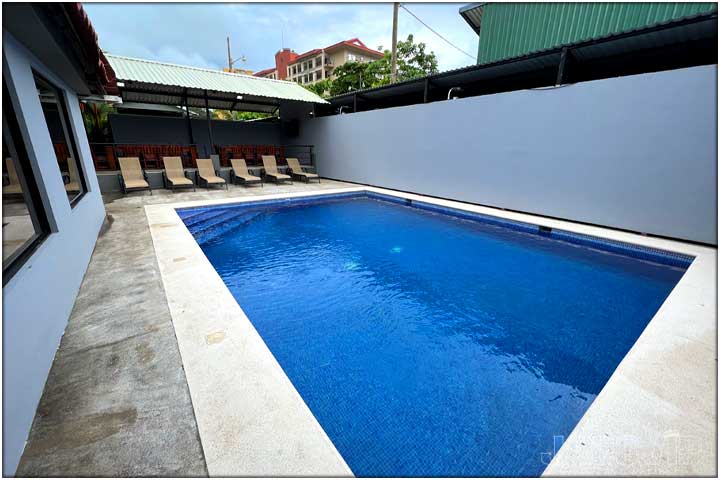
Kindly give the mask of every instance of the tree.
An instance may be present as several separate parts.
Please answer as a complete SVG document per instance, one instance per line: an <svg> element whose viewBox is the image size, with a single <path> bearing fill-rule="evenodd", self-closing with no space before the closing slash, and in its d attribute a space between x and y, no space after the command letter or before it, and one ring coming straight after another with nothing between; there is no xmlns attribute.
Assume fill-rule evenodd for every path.
<svg viewBox="0 0 720 480"><path fill-rule="evenodd" d="M109 122L108 115L115 112L113 105L102 103L80 103L83 120L88 138L91 143L107 143L111 141L110 127Z"/></svg>
<svg viewBox="0 0 720 480"><path fill-rule="evenodd" d="M414 43L414 36L410 33L405 41L398 41L397 46L397 82L404 81L433 74L438 73L438 65L436 56L434 52L426 53L426 44L423 42ZM391 52L385 49L383 58L373 62L377 64L375 67L381 79L381 86L390 83L391 63Z"/></svg>
<svg viewBox="0 0 720 480"><path fill-rule="evenodd" d="M348 62L335 68L329 90L331 96L339 95L345 93L375 86L380 80L375 73L371 66L373 62L366 63L358 62Z"/></svg>
<svg viewBox="0 0 720 480"><path fill-rule="evenodd" d="M305 86L304 87L310 91L326 99L329 96L332 84L332 81L329 79L323 79L313 84Z"/></svg>
<svg viewBox="0 0 720 480"><path fill-rule="evenodd" d="M391 80L391 54L390 50L384 50L383 58L370 62L347 62L335 68L331 79L325 79L304 87L325 98L364 89L377 87L389 84ZM399 41L397 45L397 81L403 81L428 75L438 73L438 65L435 53L431 51L427 52L426 44L422 42L416 43L411 33L405 41ZM377 50L383 50L381 45Z"/></svg>

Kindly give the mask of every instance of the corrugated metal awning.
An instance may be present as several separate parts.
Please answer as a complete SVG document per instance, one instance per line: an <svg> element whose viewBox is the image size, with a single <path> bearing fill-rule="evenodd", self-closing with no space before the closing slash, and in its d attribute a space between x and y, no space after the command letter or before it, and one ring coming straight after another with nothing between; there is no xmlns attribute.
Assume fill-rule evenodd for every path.
<svg viewBox="0 0 720 480"><path fill-rule="evenodd" d="M282 101L303 102L321 104L328 103L324 99L296 83L180 65L107 54L106 56L115 72L118 82L121 82L120 90L124 100L136 102L181 105L186 97L189 106L204 107L206 96L210 108L272 112Z"/></svg>
<svg viewBox="0 0 720 480"><path fill-rule="evenodd" d="M475 32L475 33L479 34L481 25L481 21L484 3L474 3L463 6L459 10L460 14Z"/></svg>
<svg viewBox="0 0 720 480"><path fill-rule="evenodd" d="M448 99L450 88L462 88L455 93L462 97L492 94L532 88L552 87L561 84L572 83L717 63L717 11L652 26L560 46L516 57L439 73L389 85L346 93L330 98L332 108L323 108L317 116L338 114L343 107L343 113L424 103ZM559 72L564 50L567 61L561 76Z"/></svg>

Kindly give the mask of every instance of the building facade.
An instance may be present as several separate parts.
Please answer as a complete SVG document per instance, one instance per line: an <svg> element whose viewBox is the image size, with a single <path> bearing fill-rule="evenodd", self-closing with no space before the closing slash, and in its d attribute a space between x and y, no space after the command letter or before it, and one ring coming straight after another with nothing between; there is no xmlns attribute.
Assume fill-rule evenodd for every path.
<svg viewBox="0 0 720 480"><path fill-rule="evenodd" d="M259 71L253 75L273 79L294 81L303 85L310 85L325 79L332 78L335 68L348 62L368 62L383 58L383 53L369 48L357 38L353 38L336 43L327 47L311 50L302 54L298 54L289 48L285 48L276 53L275 58L276 67Z"/></svg>
<svg viewBox="0 0 720 480"><path fill-rule="evenodd" d="M97 44L97 37L79 3L53 4L3 4L3 31L2 66L3 76L3 297L3 477L14 474L25 445L55 354L66 326L105 216L105 211L84 127L80 103L85 98L103 98L114 89L114 75Z"/></svg>
<svg viewBox="0 0 720 480"><path fill-rule="evenodd" d="M477 64L489 63L569 44L657 25L717 10L717 3L573 3L478 3L466 5L460 9L460 14L479 36Z"/></svg>

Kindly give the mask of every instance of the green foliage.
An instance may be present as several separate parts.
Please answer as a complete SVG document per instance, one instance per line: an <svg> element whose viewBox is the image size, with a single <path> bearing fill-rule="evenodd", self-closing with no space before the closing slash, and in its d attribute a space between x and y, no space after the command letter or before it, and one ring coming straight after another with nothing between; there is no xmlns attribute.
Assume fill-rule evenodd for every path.
<svg viewBox="0 0 720 480"><path fill-rule="evenodd" d="M432 74L438 73L438 66L437 59L433 51L426 53L426 44L422 42L415 44L413 35L409 34L406 41L398 41L397 48L397 59L398 81L403 81ZM391 57L391 52L385 50L384 57L380 62L387 62L389 72Z"/></svg>
<svg viewBox="0 0 720 480"><path fill-rule="evenodd" d="M103 103L81 103L80 105L85 128L90 143L106 143L112 141L111 136L109 120L108 115L115 112L115 108L112 105Z"/></svg>
<svg viewBox="0 0 720 480"><path fill-rule="evenodd" d="M329 95L332 83L331 79L324 79L310 85L303 85L306 89L326 99Z"/></svg>
<svg viewBox="0 0 720 480"><path fill-rule="evenodd" d="M366 63L356 62L348 62L337 67L333 73L334 77L330 83L329 90L331 96L337 95L374 86L378 83L379 79L370 67L373 62Z"/></svg>
<svg viewBox="0 0 720 480"><path fill-rule="evenodd" d="M212 117L219 120L242 121L261 119L271 117L276 117L277 115L270 114L266 113L242 111L215 110L211 110Z"/></svg>
<svg viewBox="0 0 720 480"><path fill-rule="evenodd" d="M391 83L391 50L384 50L383 58L367 63L353 62L348 62L336 68L333 73L333 79L323 81L322 90L333 96L357 90L382 86ZM438 65L436 56L433 51L428 52L425 42L414 43L414 35L410 34L405 41L398 41L397 48L397 78L398 82L433 74L438 72ZM310 90L318 84L309 86Z"/></svg>

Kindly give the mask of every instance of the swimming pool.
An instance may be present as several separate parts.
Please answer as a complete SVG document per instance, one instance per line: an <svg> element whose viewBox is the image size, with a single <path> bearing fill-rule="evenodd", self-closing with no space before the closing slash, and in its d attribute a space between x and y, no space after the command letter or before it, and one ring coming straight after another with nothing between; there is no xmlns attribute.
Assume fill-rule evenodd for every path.
<svg viewBox="0 0 720 480"><path fill-rule="evenodd" d="M410 475L540 475L555 437L568 435L680 277L691 259L675 255L479 216L356 194L299 201L268 201L245 205L179 210L179 214L349 466L357 476Z"/></svg>

